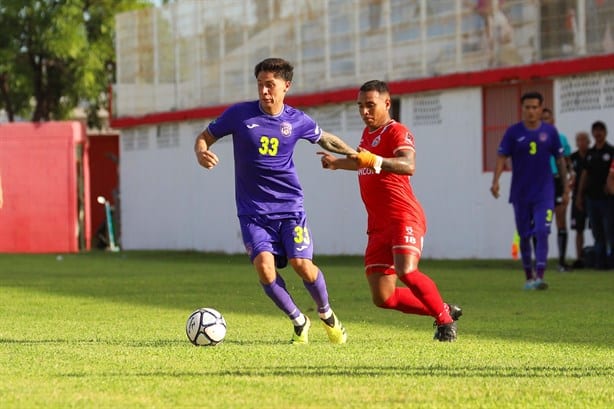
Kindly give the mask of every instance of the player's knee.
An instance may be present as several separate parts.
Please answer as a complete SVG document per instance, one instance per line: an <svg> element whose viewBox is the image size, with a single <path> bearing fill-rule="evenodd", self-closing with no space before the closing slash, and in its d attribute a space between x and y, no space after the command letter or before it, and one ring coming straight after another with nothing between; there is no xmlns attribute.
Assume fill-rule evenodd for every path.
<svg viewBox="0 0 614 409"><path fill-rule="evenodd" d="M397 304L397 298L392 294L374 293L376 294L372 294L372 302L376 307L386 309L394 309Z"/></svg>
<svg viewBox="0 0 614 409"><path fill-rule="evenodd" d="M294 270L298 273L300 271L304 271L310 268L313 264L310 259L292 258L290 260L289 258L289 263Z"/></svg>
<svg viewBox="0 0 614 409"><path fill-rule="evenodd" d="M302 279L306 281L311 282L316 281L319 269L310 259L303 259L295 258L288 261L294 270Z"/></svg>
<svg viewBox="0 0 614 409"><path fill-rule="evenodd" d="M373 296L372 298L372 302L375 306L379 308L388 309L393 308L392 306L388 305L388 303L380 297L378 296Z"/></svg>

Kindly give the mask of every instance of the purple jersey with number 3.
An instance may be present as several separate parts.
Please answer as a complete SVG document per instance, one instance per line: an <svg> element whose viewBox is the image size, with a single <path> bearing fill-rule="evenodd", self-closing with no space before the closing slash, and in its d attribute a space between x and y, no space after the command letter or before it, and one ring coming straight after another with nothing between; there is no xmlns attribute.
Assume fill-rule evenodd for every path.
<svg viewBox="0 0 614 409"><path fill-rule="evenodd" d="M305 113L286 104L279 115L269 115L260 109L259 100L234 104L207 126L210 133L216 140L227 135L233 135L235 179L235 196L238 215L262 215L303 211L303 192L295 168L293 160L294 147L299 139L305 139L313 143L318 142L322 132L316 122Z"/></svg>
<svg viewBox="0 0 614 409"><path fill-rule="evenodd" d="M513 203L534 203L546 200L554 201L554 189L553 176L550 164L550 156L557 158L563 154L563 150L558 133L555 127L542 122L540 127L532 130L526 128L523 122L518 122L507 129L499 146L498 154L511 158L512 164L512 178L509 201Z"/></svg>

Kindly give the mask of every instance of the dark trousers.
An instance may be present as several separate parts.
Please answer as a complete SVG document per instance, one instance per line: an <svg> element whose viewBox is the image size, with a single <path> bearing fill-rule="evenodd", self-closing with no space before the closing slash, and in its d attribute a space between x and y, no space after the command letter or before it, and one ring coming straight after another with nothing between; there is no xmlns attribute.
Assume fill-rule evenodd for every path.
<svg viewBox="0 0 614 409"><path fill-rule="evenodd" d="M588 215L594 240L594 245L596 268L603 268L613 267L612 262L614 246L614 212L612 200L608 198L602 199L593 199L587 198L586 201Z"/></svg>

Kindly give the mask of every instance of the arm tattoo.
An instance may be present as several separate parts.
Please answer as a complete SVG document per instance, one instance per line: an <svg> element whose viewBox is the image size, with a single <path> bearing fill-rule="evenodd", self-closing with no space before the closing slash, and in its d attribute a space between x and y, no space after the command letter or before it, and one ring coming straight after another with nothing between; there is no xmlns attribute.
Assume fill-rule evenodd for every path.
<svg viewBox="0 0 614 409"><path fill-rule="evenodd" d="M395 157L385 158L382 164L382 169L387 171L401 175L413 175L415 171L415 154L404 151L400 151Z"/></svg>
<svg viewBox="0 0 614 409"><path fill-rule="evenodd" d="M405 156L399 156L397 157L385 159L382 168L387 171L398 174L413 174L415 167L413 158Z"/></svg>
<svg viewBox="0 0 614 409"><path fill-rule="evenodd" d="M336 136L327 132L323 132L321 137L318 143L322 148L330 152L341 154L352 154L356 151L349 146L342 140Z"/></svg>

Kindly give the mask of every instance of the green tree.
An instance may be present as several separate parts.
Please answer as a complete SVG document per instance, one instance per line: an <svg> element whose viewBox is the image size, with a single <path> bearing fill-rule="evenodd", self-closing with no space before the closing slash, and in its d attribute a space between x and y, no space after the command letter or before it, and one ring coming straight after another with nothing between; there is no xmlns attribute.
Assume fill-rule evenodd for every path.
<svg viewBox="0 0 614 409"><path fill-rule="evenodd" d="M84 106L88 115L88 125L99 127L98 109L105 104L107 89L114 79L115 69L114 38L115 14L143 7L151 7L150 0L1 0L0 5L0 108L6 110L10 122L18 116L35 121L59 120L67 118L76 106Z"/></svg>

